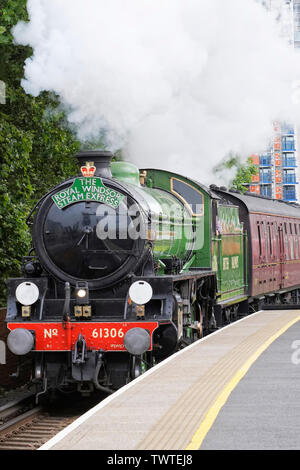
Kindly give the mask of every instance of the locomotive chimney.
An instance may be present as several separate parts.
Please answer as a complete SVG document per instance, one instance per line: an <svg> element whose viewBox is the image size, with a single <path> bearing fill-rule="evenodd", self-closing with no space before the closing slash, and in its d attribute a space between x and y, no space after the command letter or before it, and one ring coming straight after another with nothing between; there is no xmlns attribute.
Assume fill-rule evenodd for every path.
<svg viewBox="0 0 300 470"><path fill-rule="evenodd" d="M113 155L110 151L96 150L84 150L79 152L76 156L79 163L80 167L85 166L88 162L91 166L93 164L96 168L94 176L108 178L112 178L111 167L111 162Z"/></svg>

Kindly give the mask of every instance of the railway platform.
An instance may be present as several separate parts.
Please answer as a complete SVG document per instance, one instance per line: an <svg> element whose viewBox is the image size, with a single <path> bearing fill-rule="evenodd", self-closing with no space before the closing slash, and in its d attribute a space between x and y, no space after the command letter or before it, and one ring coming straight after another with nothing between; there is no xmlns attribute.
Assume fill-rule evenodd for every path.
<svg viewBox="0 0 300 470"><path fill-rule="evenodd" d="M263 310L248 316L194 343L156 366L94 407L41 447L40 450L165 450L240 449L300 449L299 429L300 415L299 393L300 389L300 310Z"/></svg>

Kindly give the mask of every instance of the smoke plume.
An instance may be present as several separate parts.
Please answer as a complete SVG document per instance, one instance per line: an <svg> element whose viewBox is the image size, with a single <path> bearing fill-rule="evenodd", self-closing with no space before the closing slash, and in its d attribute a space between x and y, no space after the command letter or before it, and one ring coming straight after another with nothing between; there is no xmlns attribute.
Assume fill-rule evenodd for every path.
<svg viewBox="0 0 300 470"><path fill-rule="evenodd" d="M210 170L229 152L235 152L246 158L249 154L263 150L272 135L272 124L275 119L300 122L297 106L292 99L292 82L300 77L300 62L295 52L279 36L279 27L274 19L261 4L252 0L52 0L28 0L29 23L20 23L13 29L16 43L33 46L34 54L26 62L23 86L26 92L36 96L43 90L51 90L58 93L67 112L69 121L76 126L80 140L96 138L103 133L108 148L115 150L121 147L127 158L141 167L156 167L173 170L196 178L205 183L213 182Z"/></svg>

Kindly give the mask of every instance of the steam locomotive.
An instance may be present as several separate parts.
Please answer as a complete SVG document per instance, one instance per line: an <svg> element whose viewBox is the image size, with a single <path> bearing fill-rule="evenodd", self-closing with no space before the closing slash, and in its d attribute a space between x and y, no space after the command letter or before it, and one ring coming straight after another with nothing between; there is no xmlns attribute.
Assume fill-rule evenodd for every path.
<svg viewBox="0 0 300 470"><path fill-rule="evenodd" d="M245 195L214 186L208 188L189 178L167 171L155 169L139 169L129 162L112 162L111 152L97 151L81 151L77 156L81 173L55 187L37 203L28 219L32 235L33 247L23 264L23 277L8 280L7 326L10 331L6 344L12 353L21 357L31 356L33 362L32 381L40 387L39 395L51 390L76 391L88 395L95 389L110 393L137 377L146 369L213 330L259 308L260 302L273 303L298 302L300 285L300 206L254 196Z"/></svg>

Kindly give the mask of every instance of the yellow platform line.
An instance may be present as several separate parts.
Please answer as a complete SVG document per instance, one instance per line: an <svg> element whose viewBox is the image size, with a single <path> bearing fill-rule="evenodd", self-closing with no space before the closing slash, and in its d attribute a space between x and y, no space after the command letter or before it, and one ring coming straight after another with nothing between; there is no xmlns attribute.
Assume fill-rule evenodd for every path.
<svg viewBox="0 0 300 470"><path fill-rule="evenodd" d="M186 450L198 450L217 417L221 409L225 404L231 393L248 371L253 364L258 358L272 343L292 326L300 320L300 315L291 321L272 336L256 350L256 352L248 359L227 384L219 395L216 400L207 413L193 437L191 442L186 448Z"/></svg>

